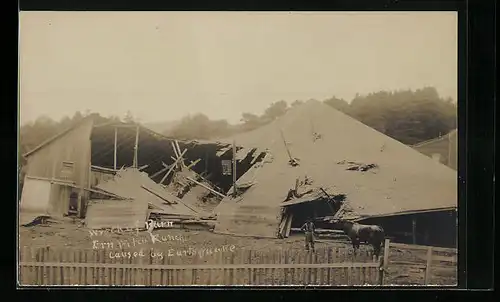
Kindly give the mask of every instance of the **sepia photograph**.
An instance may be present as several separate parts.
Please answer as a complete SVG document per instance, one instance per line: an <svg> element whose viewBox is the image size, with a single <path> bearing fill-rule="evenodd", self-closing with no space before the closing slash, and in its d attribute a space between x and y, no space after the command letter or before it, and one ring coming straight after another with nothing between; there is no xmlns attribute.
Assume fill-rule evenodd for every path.
<svg viewBox="0 0 500 302"><path fill-rule="evenodd" d="M111 11L19 11L18 179L17 276L19 287L74 286L78 287L263 286L367 286L457 286L458 181L457 172L457 68L457 12L323 12Z"/></svg>

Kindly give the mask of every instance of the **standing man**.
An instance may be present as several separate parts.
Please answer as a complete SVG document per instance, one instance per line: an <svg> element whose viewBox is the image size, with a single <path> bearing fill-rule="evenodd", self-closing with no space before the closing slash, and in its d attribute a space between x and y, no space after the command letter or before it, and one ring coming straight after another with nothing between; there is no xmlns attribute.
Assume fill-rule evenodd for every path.
<svg viewBox="0 0 500 302"><path fill-rule="evenodd" d="M314 238L315 228L314 224L310 218L309 217L306 221L306 222L301 228L302 231L305 231L305 248L308 252L309 250L309 244L311 247L313 252L315 251L314 246Z"/></svg>

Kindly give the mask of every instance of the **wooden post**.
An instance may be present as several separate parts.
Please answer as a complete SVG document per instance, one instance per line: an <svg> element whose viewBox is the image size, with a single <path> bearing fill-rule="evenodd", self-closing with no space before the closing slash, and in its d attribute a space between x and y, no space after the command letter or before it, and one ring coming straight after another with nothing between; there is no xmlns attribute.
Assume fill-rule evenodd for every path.
<svg viewBox="0 0 500 302"><path fill-rule="evenodd" d="M431 272L432 254L432 248L433 247L429 246L427 252L426 260L427 260L425 272L424 286L425 285L429 284L430 280Z"/></svg>
<svg viewBox="0 0 500 302"><path fill-rule="evenodd" d="M117 131L118 131L116 126L114 129L114 170L116 170L117 166Z"/></svg>
<svg viewBox="0 0 500 302"><path fill-rule="evenodd" d="M412 240L413 244L417 244L416 235L416 219L417 218L413 217L412 222Z"/></svg>
<svg viewBox="0 0 500 302"><path fill-rule="evenodd" d="M136 168L138 167L138 148L139 130L139 126L137 126L136 129L136 134L134 150L134 158L133 167Z"/></svg>
<svg viewBox="0 0 500 302"><path fill-rule="evenodd" d="M387 272L389 263L390 243L390 239L386 238L384 244L384 250L383 261L381 261L382 266L380 268L380 272L379 279L380 285L383 285L384 283L384 278ZM382 259L381 257L379 261Z"/></svg>
<svg viewBox="0 0 500 302"><path fill-rule="evenodd" d="M236 173L236 147L234 139L233 141L233 145L232 149L233 153L233 165L232 163L233 169L233 173L232 171L233 177L233 197L236 197L237 195L237 189L236 182L237 178Z"/></svg>

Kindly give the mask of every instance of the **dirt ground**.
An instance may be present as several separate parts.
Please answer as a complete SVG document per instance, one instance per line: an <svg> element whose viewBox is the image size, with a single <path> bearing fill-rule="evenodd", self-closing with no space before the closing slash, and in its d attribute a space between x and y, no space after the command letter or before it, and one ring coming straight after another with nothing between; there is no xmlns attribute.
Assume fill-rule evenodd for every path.
<svg viewBox="0 0 500 302"><path fill-rule="evenodd" d="M141 249L161 249L165 251L172 249L177 250L212 248L234 245L236 251L250 251L257 254L263 254L270 251L282 250L304 252L304 238L300 235L294 235L284 239L260 239L248 237L240 237L216 234L209 231L201 230L159 229L154 231L158 239L162 239L161 243L152 243L150 235L143 231L126 231L119 233L114 232L101 235L91 235L88 229L80 225L78 221L74 223L67 221L60 221L44 225L38 225L31 227L19 227L19 244L21 248L27 246L33 248L48 246L55 250L63 248L83 250L84 249L92 250L94 245L105 244L109 242L114 242L117 249L116 242L122 242L142 239ZM398 265L391 265L386 276L386 284L408 285L418 285L423 284L424 273L421 269ZM456 269L450 268L439 268L433 269L431 283L441 285L456 285ZM391 250L390 260L394 259L398 261L422 261L421 256L416 260L413 252L402 250ZM316 242L316 249L320 250L329 247L336 246L352 252L351 248L347 243L328 240L319 240L322 242ZM361 250L366 253L368 246L361 246Z"/></svg>

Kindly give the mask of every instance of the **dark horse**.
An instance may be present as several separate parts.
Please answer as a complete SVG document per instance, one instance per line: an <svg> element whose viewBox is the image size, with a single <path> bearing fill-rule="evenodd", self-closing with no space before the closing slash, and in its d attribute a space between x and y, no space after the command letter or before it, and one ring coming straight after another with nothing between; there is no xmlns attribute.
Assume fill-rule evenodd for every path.
<svg viewBox="0 0 500 302"><path fill-rule="evenodd" d="M375 225L365 225L354 222L346 221L339 221L338 224L346 234L351 239L354 251L355 253L358 248L361 242L368 243L373 247L373 251L374 255L378 258L385 238L385 234L383 228L379 226Z"/></svg>

